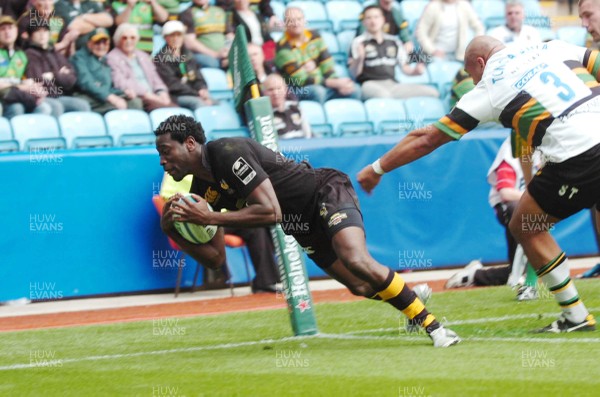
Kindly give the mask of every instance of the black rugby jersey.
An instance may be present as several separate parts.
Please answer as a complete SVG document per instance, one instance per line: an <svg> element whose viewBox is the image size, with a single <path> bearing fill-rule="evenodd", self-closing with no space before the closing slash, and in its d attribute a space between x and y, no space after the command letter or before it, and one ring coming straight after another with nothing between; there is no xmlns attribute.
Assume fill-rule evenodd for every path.
<svg viewBox="0 0 600 397"><path fill-rule="evenodd" d="M224 138L209 142L203 146L203 166L210 170L216 182L210 182L194 177L190 192L200 195L218 212L222 209L237 210L245 206L248 195L266 179L270 179L281 208L283 218L282 225L285 232L287 222L297 222L300 217L307 221L312 218L316 209L316 199L317 181L314 169L307 162L297 163L284 157L281 153L276 153L255 141L248 138Z"/></svg>

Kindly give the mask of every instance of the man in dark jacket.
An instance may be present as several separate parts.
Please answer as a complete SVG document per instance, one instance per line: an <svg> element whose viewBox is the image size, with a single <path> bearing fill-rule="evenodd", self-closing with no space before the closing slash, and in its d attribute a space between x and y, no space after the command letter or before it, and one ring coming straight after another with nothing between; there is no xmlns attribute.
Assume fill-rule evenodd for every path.
<svg viewBox="0 0 600 397"><path fill-rule="evenodd" d="M143 109L141 99L137 98L133 92L124 92L114 87L112 80L110 67L106 64L105 57L108 52L110 46L108 33L103 27L95 30L88 41L87 46L77 51L71 60L77 72L77 83L78 91L77 96L86 100L90 103L93 111L103 114L111 110L120 109Z"/></svg>
<svg viewBox="0 0 600 397"><path fill-rule="evenodd" d="M29 45L25 52L29 61L26 68L25 73L26 77L42 84L47 93L46 99L53 108L57 107L64 111L90 111L91 108L88 102L82 99L70 96L72 94L77 78L75 70L73 66L64 55L55 51L53 47L50 43L50 31L47 25L34 25L29 27L28 31L29 37Z"/></svg>
<svg viewBox="0 0 600 397"><path fill-rule="evenodd" d="M206 83L194 58L192 53L183 46L183 36L186 31L185 25L179 21L174 20L166 23L163 27L162 33L165 40L166 44L154 58L156 64L156 68L162 80L169 88L169 93L173 99L179 106L194 110L199 107L213 104L213 100L210 98Z"/></svg>

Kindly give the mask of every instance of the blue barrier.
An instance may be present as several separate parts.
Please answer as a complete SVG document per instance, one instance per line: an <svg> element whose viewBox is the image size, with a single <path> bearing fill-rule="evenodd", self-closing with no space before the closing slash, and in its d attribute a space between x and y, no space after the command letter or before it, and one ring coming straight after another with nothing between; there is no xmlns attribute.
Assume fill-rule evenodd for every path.
<svg viewBox="0 0 600 397"><path fill-rule="evenodd" d="M160 229L158 217L150 199L158 192L162 175L155 148L122 148L0 155L0 172L4 175L3 194L1 199L3 236L0 246L0 301L24 297L43 299L148 291L174 287L179 257L172 251ZM376 259L395 269L418 269L461 265L476 257L488 262L506 261L506 251L503 232L487 202L488 187L485 176L497 149L505 136L505 131L475 132L458 143L451 143L427 157L385 176L372 197L358 191L365 220L369 249ZM331 167L343 170L355 180L356 173L395 144L399 138L382 136L369 138L327 139L282 141L282 149L292 158L309 161L316 167ZM555 236L570 256L598 254L588 212L583 212L556 227ZM182 286L190 286L196 264L187 257ZM310 261L307 267L311 277L325 274ZM232 261L241 262L241 253L228 250Z"/></svg>

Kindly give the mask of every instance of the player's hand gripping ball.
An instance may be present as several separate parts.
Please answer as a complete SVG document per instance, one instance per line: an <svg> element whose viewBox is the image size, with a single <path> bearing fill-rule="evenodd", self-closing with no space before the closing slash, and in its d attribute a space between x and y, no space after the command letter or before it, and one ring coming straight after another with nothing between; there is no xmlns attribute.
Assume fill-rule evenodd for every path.
<svg viewBox="0 0 600 397"><path fill-rule="evenodd" d="M201 244L210 241L217 233L218 226L212 225L201 225L188 222L183 222L175 221L174 226L181 236L188 241L195 244ZM190 195L186 195L191 201L196 202L198 201ZM213 211L212 207L206 202L209 211ZM178 201L183 202L183 198Z"/></svg>

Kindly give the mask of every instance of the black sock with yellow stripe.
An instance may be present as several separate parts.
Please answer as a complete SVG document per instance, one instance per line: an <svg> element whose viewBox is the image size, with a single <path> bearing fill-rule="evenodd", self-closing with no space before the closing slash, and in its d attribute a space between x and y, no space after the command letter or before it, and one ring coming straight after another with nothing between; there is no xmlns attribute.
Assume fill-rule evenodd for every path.
<svg viewBox="0 0 600 397"><path fill-rule="evenodd" d="M440 325L432 314L430 314L414 292L407 286L401 276L390 269L388 276L385 282L382 286L377 295L381 300L385 301L404 313L409 319L421 326L429 333L440 327Z"/></svg>

